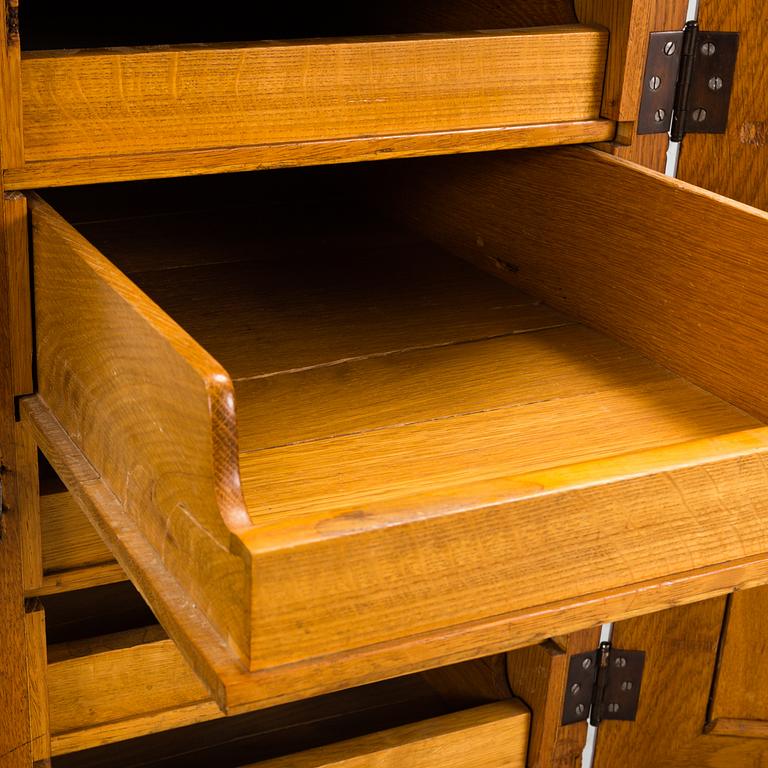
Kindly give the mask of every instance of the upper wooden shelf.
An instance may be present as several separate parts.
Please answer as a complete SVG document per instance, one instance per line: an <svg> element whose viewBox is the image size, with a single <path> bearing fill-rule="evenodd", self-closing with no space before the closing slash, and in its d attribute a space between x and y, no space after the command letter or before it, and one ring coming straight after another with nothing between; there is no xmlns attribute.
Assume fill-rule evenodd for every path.
<svg viewBox="0 0 768 768"><path fill-rule="evenodd" d="M681 217L711 213L736 244L725 256L742 252L741 233L765 234L765 217L587 150L504 154L464 165L455 161L290 172L289 179L257 177L225 197L226 181L194 187L176 200L173 187L98 190L86 207L80 194L52 193L60 214L39 198L32 198L38 395L24 402L24 414L44 452L221 705L237 711L535 641L560 627L546 605L590 605L584 595L598 595L764 551L762 512L739 517L746 482L753 488L749 504L762 508L768 493L761 483L768 433L762 422L616 341L597 333L450 254L477 248L497 270L527 279L525 252L560 265L582 254L585 262L561 278L553 298L580 294L582 274L610 241L637 253L646 233L620 210L625 196L633 196L632 211L681 199ZM652 278L618 295L663 316L668 286ZM633 330L633 313L605 300L603 315L622 317L621 332ZM615 212L603 229L595 226L597 192ZM543 292L556 267L549 266L539 279ZM586 312L590 300L583 296L573 314ZM627 609L604 607L603 620ZM154 201L165 199L168 210L161 216Z"/></svg>
<svg viewBox="0 0 768 768"><path fill-rule="evenodd" d="M607 140L614 135L614 123L600 118L609 31L597 27L575 24L528 29L241 43L22 52L20 62L22 163L5 172L5 187L11 189L284 166Z"/></svg>

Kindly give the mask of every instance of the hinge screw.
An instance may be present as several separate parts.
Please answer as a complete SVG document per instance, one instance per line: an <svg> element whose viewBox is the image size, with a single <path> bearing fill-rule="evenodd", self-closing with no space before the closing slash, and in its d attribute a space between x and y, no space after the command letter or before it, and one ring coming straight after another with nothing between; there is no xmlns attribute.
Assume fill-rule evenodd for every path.
<svg viewBox="0 0 768 768"><path fill-rule="evenodd" d="M710 90L715 92L721 90L723 87L723 82L722 78L718 76L713 76L708 82L708 86Z"/></svg>
<svg viewBox="0 0 768 768"><path fill-rule="evenodd" d="M586 670L590 669L592 665L592 660L589 658L585 658L582 662L582 667L585 671Z"/></svg>
<svg viewBox="0 0 768 768"><path fill-rule="evenodd" d="M694 110L692 115L695 122L699 122L700 123L705 121L707 117L707 111L703 108L698 108Z"/></svg>
<svg viewBox="0 0 768 768"><path fill-rule="evenodd" d="M669 41L665 43L664 50L665 55L669 56L673 55L676 51L676 45L674 41Z"/></svg>
<svg viewBox="0 0 768 768"><path fill-rule="evenodd" d="M585 710L585 708L584 704L578 704L575 709L576 715L580 717L584 714Z"/></svg>
<svg viewBox="0 0 768 768"><path fill-rule="evenodd" d="M582 686L578 683L573 683L573 684L570 689L571 694L573 695L577 695L580 691Z"/></svg>
<svg viewBox="0 0 768 768"><path fill-rule="evenodd" d="M666 112L665 110L660 108L655 112L654 117L655 121L660 123L663 122L666 117Z"/></svg>
<svg viewBox="0 0 768 768"><path fill-rule="evenodd" d="M661 84L661 78L655 75L651 77L649 82L649 86L652 91L656 91L660 88Z"/></svg>
<svg viewBox="0 0 768 768"><path fill-rule="evenodd" d="M623 681L621 685L621 690L627 692L627 691L631 691L633 687L633 685L631 681Z"/></svg>
<svg viewBox="0 0 768 768"><path fill-rule="evenodd" d="M701 53L705 56L709 57L714 55L716 51L716 47L714 43L710 42L707 42L701 45Z"/></svg>
<svg viewBox="0 0 768 768"><path fill-rule="evenodd" d="M622 668L626 667L627 663L627 662L626 658L622 657L617 657L614 662L616 667L621 668Z"/></svg>
<svg viewBox="0 0 768 768"><path fill-rule="evenodd" d="M610 713L614 713L614 714L619 711L619 704L614 702L612 702L608 704L608 710Z"/></svg>

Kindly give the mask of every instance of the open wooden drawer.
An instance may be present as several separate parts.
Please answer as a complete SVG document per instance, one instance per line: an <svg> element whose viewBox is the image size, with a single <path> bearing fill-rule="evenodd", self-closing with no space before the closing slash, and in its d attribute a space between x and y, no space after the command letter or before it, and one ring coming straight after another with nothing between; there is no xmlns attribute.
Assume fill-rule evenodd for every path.
<svg viewBox="0 0 768 768"><path fill-rule="evenodd" d="M768 363L759 324L768 288L759 259L766 253L767 215L584 148L279 172L234 178L52 192L31 198L39 394L22 402L22 412L45 454L221 706L236 712L509 648L635 610L663 583L669 600L675 576L767 551L768 503L764 461L768 440L766 397L748 384ZM456 257L464 256L518 284L518 289ZM573 318L603 327L631 347L589 329Z"/></svg>
<svg viewBox="0 0 768 768"><path fill-rule="evenodd" d="M172 1L165 9L171 24L155 19L150 26L131 4L118 1L107 6L86 0L75 9L22 0L8 46L10 61L4 119L14 140L4 147L5 189L239 170L290 165L610 140L616 134L616 121L635 121L649 21L648 0L619 0L616 9L586 0L511 1L503 3L449 2L431 0L302 9L302 13L276 3L228 8L213 20L208 10Z"/></svg>

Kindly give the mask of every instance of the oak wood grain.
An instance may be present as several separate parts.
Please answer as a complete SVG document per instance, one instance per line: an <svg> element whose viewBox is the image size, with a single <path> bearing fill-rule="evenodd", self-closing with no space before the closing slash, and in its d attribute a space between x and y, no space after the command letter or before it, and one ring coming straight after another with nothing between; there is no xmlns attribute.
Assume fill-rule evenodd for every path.
<svg viewBox="0 0 768 768"><path fill-rule="evenodd" d="M724 594L730 590L764 583L768 572L768 560L761 554L665 576L523 609L466 625L319 659L305 658L302 662L261 672L248 672L233 663L231 657L211 628L185 599L183 592L147 549L146 543L109 491L103 487L71 441L36 398L26 398L21 407L44 452L54 459L54 464L92 520L106 530L120 560L136 580L164 626L178 640L181 650L221 703L232 713L281 703L398 674L403 674L466 660L469 647L472 655L485 655L534 643L555 635L570 632L600 623ZM662 514L675 517L674 495ZM675 533L675 542L688 540L687 533ZM637 515L644 516L648 510L644 499ZM656 542L658 549L665 550L665 544ZM690 446L684 451L690 458Z"/></svg>
<svg viewBox="0 0 768 768"><path fill-rule="evenodd" d="M14 402L14 381L12 373L18 355L24 355L10 331L12 324L10 308L16 302L11 297L11 262L18 254L9 254L5 238L0 238L0 464L3 468L2 480L4 513L0 521L2 555L0 563L0 646L3 650L0 666L0 710L3 714L3 726L0 730L0 758L4 768L28 768L31 763L31 744L25 626L26 620L23 601L24 579L24 532L21 519L17 486L19 479L19 466L16 456L16 428ZM6 204L3 187L0 181L0 207ZM5 214L3 210L0 221L5 221Z"/></svg>
<svg viewBox="0 0 768 768"><path fill-rule="evenodd" d="M244 587L243 562L229 552L229 523L235 528L247 524L248 519L236 484L220 479L237 477L236 456L230 455L234 426L231 381L222 368L136 287L42 202L35 201L33 217L37 327L38 388L110 484L111 488L137 519L159 557L172 569L195 561L199 574L187 588L199 605L203 606L235 648L246 648L248 633L240 593ZM158 419L148 424L140 415L158 398L167 402L158 408ZM102 432L92 408L109 413L110 436ZM156 361L158 377L148 377L143 359L147 354ZM83 336L62 335L56 327L73 322ZM138 417L146 430L140 438L127 424ZM125 330L133 325L133 352L126 345ZM124 457L127 472L111 459L116 453ZM61 311L73 310L78 319L56 316ZM111 341L103 334L108 327L118 336ZM84 365L92 370L92 386L88 385ZM111 367L111 376L102 377L104 363ZM99 335L105 341L101 347L93 343ZM214 419L219 425L214 440ZM149 469L156 464L159 475ZM78 369L76 380L69 373Z"/></svg>
<svg viewBox="0 0 768 768"><path fill-rule="evenodd" d="M474 763L485 768L523 768L527 749L529 717L527 710L517 701L505 701L447 715L437 719L399 728L286 757L259 763L259 768L320 768L324 766L338 766L342 768L375 768L405 764L414 768L430 768L436 764L450 768L463 768Z"/></svg>
<svg viewBox="0 0 768 768"><path fill-rule="evenodd" d="M651 0L575 0L575 9L579 20L583 23L604 25L610 32L610 41L603 93L601 115L617 121L634 121L637 117L640 101L640 85L644 71L651 14L655 3Z"/></svg>
<svg viewBox="0 0 768 768"><path fill-rule="evenodd" d="M368 161L386 159L513 149L525 147L578 144L611 140L615 133L615 122L603 119L543 124L493 127L450 131L354 138L177 152L158 152L133 156L120 154L100 156L95 158L28 162L21 168L8 170L4 176L6 189L13 190L118 181L236 172L262 169Z"/></svg>
<svg viewBox="0 0 768 768"><path fill-rule="evenodd" d="M768 368L768 354L761 342L768 288L763 279L762 256L768 248L768 214L585 147L475 157L470 164L457 157L441 164L421 160L423 171L410 185L406 217L448 249L491 270L516 287L545 300L550 305L625 342L693 382L761 418L768 415L768 394L755 383ZM649 224L653 223L653 241L648 240ZM452 217L443 216L445 209L458 212ZM683 242L679 237L681 230L689 233ZM553 200L557 206L557 216L552 216Z"/></svg>
<svg viewBox="0 0 768 768"><path fill-rule="evenodd" d="M9 0L0 7L0 92L2 96L0 103L0 165L2 169L22 166L24 161L23 134L23 103L20 41L18 20L19 0Z"/></svg>
<svg viewBox="0 0 768 768"><path fill-rule="evenodd" d="M13 373L14 391L15 395L30 394L33 390L33 356L31 294L27 226L27 207L25 195L11 192L5 194L2 210L3 214L3 234L8 261L8 270L11 332L15 351L11 364Z"/></svg>
<svg viewBox="0 0 768 768"><path fill-rule="evenodd" d="M598 118L607 40L606 32L582 25L536 29L351 39L256 43L249 45L206 45L151 48L32 52L22 56L22 92L24 100L24 155L27 162L123 154L203 149L521 124L526 125Z"/></svg>
<svg viewBox="0 0 768 768"><path fill-rule="evenodd" d="M47 662L45 615L43 606L36 600L26 614L26 635L27 645L26 649L29 701L31 752L33 764L44 763L51 759L51 745L48 689L46 676Z"/></svg>

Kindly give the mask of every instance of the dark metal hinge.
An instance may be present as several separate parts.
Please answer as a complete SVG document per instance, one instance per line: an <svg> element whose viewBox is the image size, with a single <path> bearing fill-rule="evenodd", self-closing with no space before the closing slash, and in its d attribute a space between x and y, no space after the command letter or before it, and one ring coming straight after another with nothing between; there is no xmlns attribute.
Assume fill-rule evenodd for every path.
<svg viewBox="0 0 768 768"><path fill-rule="evenodd" d="M626 651L613 648L610 642L602 642L598 650L571 656L564 700L562 724L566 725L587 720L596 727L603 720L634 720L637 712L645 655L644 651Z"/></svg>
<svg viewBox="0 0 768 768"><path fill-rule="evenodd" d="M651 33L643 85L643 91L638 122L638 134L664 133L669 132L673 141L680 142L687 133L724 133L727 126L731 95L739 43L739 33L710 32L699 30L697 22L688 22L683 31Z"/></svg>

